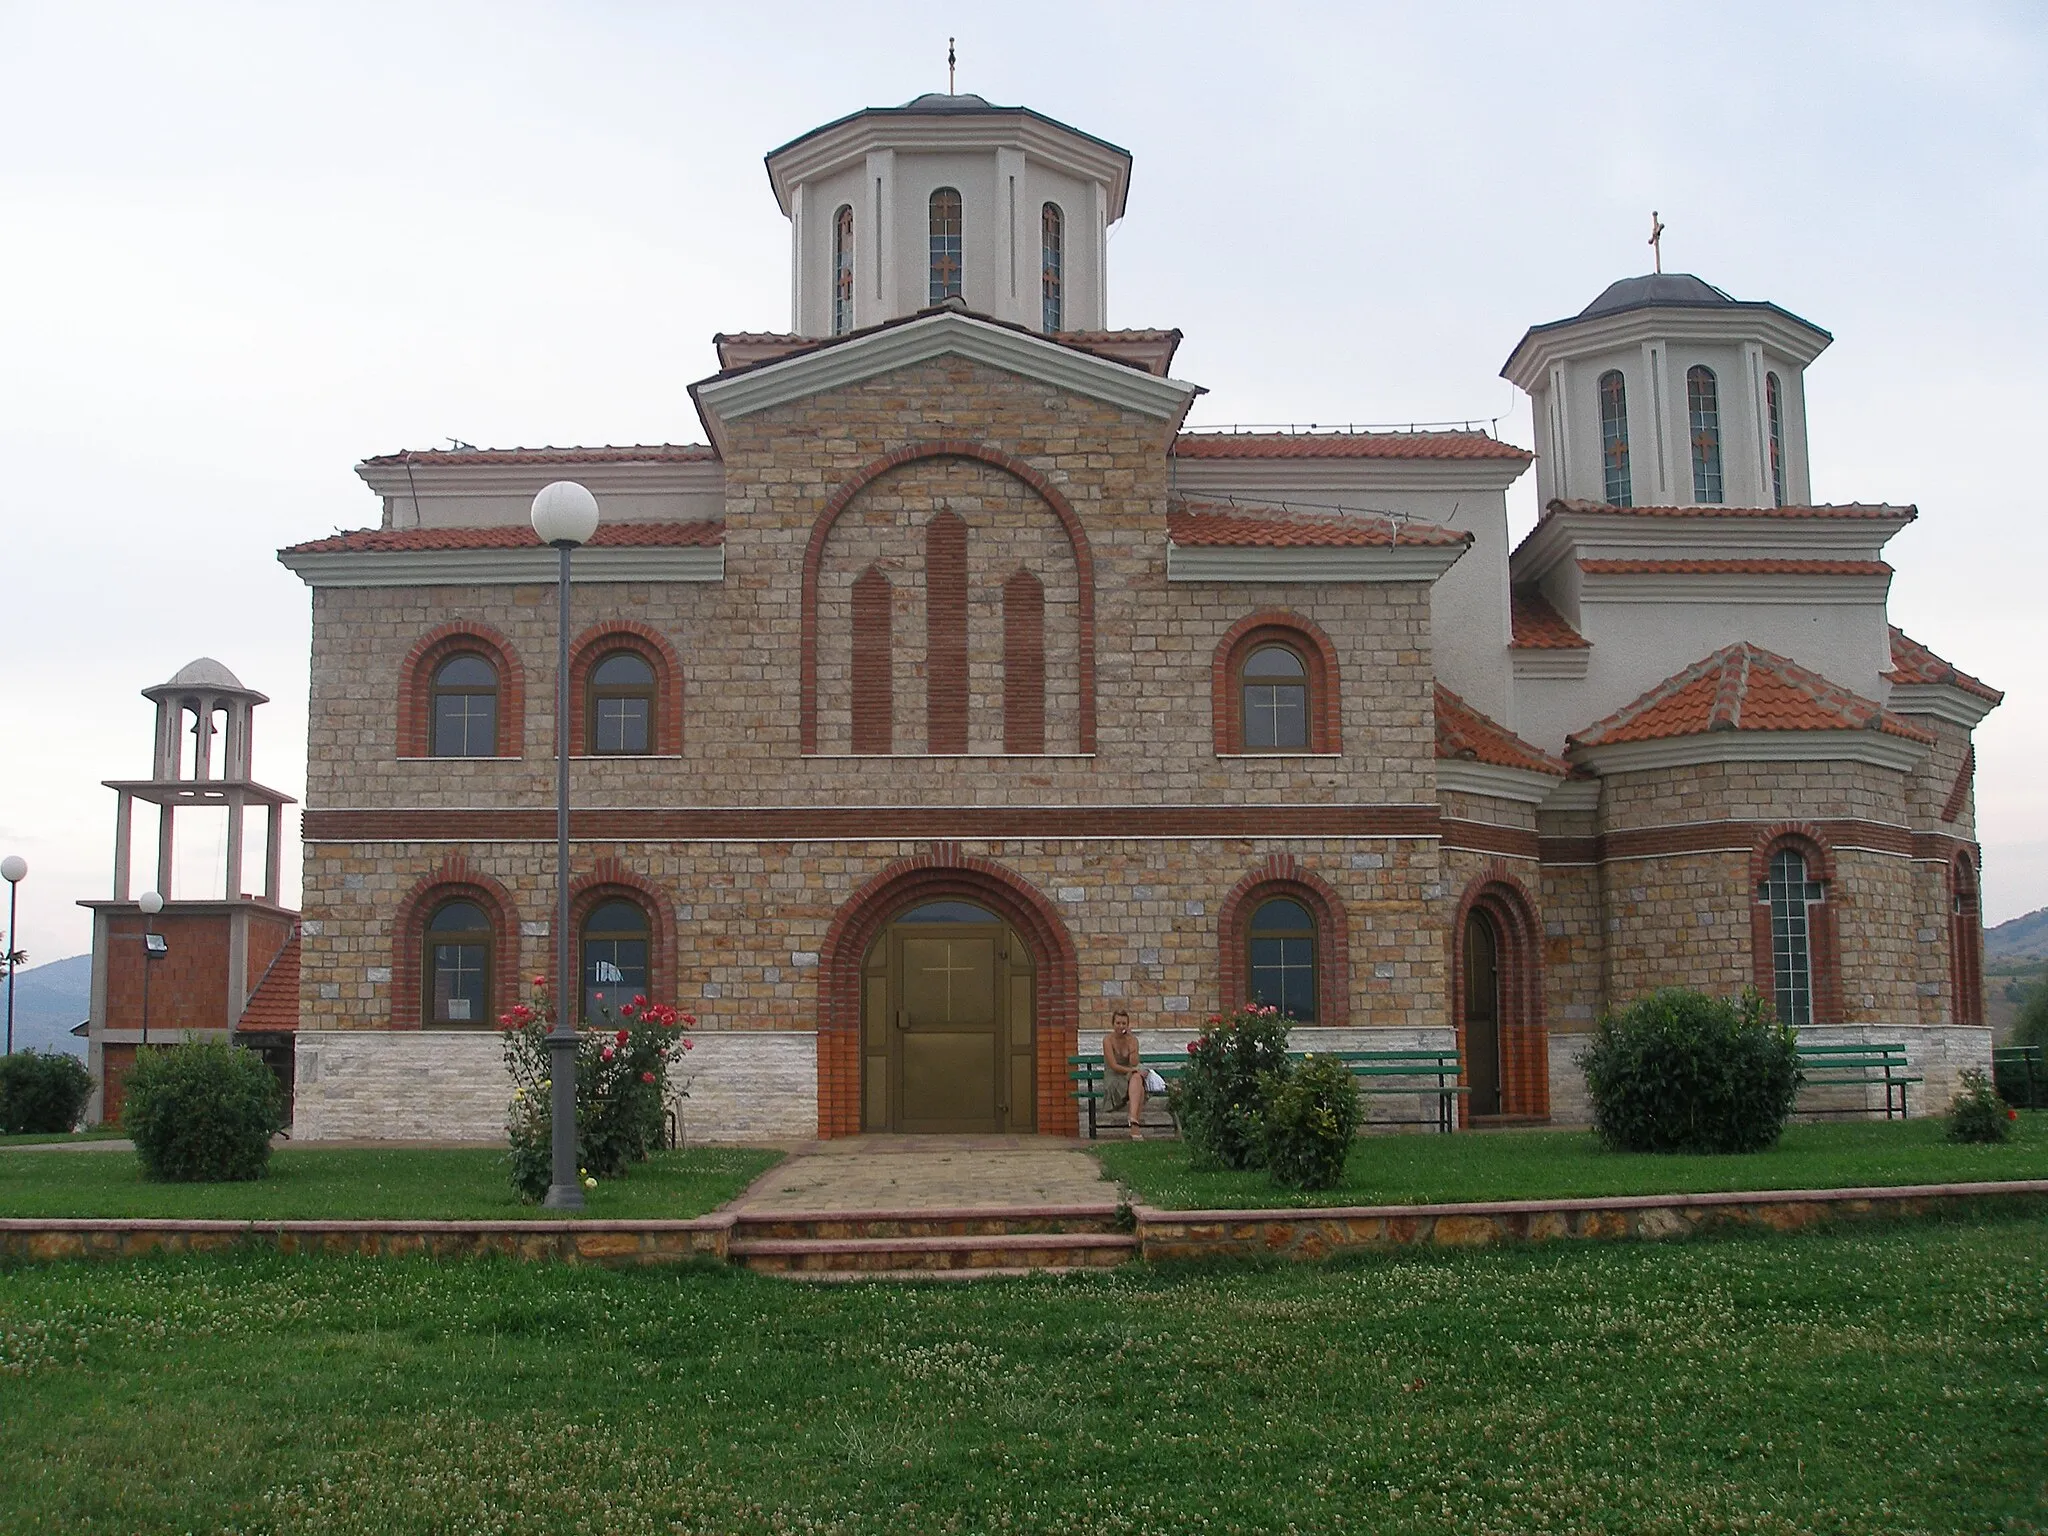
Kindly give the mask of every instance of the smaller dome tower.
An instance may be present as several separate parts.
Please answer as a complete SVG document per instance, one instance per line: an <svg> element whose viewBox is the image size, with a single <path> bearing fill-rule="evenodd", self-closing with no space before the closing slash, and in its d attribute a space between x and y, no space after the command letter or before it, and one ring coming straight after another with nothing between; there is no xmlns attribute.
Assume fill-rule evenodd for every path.
<svg viewBox="0 0 2048 1536"><path fill-rule="evenodd" d="M1812 500L1802 373L1831 342L1829 333L1770 302L1741 301L1690 274L1660 273L1616 281L1575 317L1531 327L1505 364L1502 375L1531 395L1535 423L1539 501L1578 500L1619 505L1724 505L1762 507L1805 504Z"/></svg>

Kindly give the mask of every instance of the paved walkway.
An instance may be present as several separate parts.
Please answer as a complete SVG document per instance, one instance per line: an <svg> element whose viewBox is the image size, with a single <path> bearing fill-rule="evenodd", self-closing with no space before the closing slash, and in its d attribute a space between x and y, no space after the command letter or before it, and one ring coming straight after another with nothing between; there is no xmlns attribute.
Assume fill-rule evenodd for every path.
<svg viewBox="0 0 2048 1536"><path fill-rule="evenodd" d="M783 1163L766 1173L725 1209L746 1214L781 1212L974 1209L1106 1204L1117 1200L1118 1186L1102 1177L1100 1167L1074 1144L1035 1136L944 1137L940 1136L868 1136L800 1144Z"/></svg>

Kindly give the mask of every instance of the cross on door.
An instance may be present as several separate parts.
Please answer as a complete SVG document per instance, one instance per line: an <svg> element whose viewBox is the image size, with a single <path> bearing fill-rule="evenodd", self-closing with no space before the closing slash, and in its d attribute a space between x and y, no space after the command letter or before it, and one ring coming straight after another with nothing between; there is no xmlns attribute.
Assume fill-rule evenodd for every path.
<svg viewBox="0 0 2048 1536"><path fill-rule="evenodd" d="M953 978L957 975L973 975L978 968L972 964L952 965L953 943L945 942L946 963L939 965L928 965L921 968L926 975L940 975L944 977L945 1017L948 1022L953 1019Z"/></svg>

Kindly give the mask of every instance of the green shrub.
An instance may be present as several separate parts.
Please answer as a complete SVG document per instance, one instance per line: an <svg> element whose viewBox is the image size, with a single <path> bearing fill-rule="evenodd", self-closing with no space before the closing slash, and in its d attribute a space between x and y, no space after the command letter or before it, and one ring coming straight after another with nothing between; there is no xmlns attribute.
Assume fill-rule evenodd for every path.
<svg viewBox="0 0 2048 1536"><path fill-rule="evenodd" d="M145 1176L156 1180L200 1182L253 1180L264 1175L272 1136L286 1127L282 1093L274 1074L257 1053L215 1038L141 1050L127 1078L121 1120L133 1141Z"/></svg>
<svg viewBox="0 0 2048 1536"><path fill-rule="evenodd" d="M30 1049L0 1059L0 1134L66 1134L75 1128L90 1097L92 1082L86 1067L75 1057L63 1052L43 1053Z"/></svg>
<svg viewBox="0 0 2048 1536"><path fill-rule="evenodd" d="M1290 1073L1286 1045L1290 1021L1273 1009L1250 1006L1227 1018L1211 1015L1207 1031L1188 1046L1190 1062L1170 1088L1170 1102L1195 1170L1242 1170L1259 1166L1263 1156L1262 1111L1267 1092Z"/></svg>
<svg viewBox="0 0 2048 1536"><path fill-rule="evenodd" d="M1309 1054L1285 1078L1269 1079L1263 1115L1263 1150L1271 1182L1283 1188L1310 1190L1328 1189L1339 1183L1363 1114L1356 1079L1344 1063L1334 1057Z"/></svg>
<svg viewBox="0 0 2048 1536"><path fill-rule="evenodd" d="M2017 1111L2008 1107L1997 1095L1985 1073L1975 1068L1963 1071L1959 1077L1960 1086L1948 1109L1947 1140L1953 1143L2001 1143L2010 1139Z"/></svg>
<svg viewBox="0 0 2048 1536"><path fill-rule="evenodd" d="M1631 1151L1732 1153L1765 1150L1778 1140L1801 1081L1793 1030L1778 1024L1770 1008L1751 990L1738 999L1716 998L1685 989L1663 989L1601 1019L1583 1066L1599 1135L1609 1148Z"/></svg>
<svg viewBox="0 0 2048 1536"><path fill-rule="evenodd" d="M2039 1046L2048 1051L2048 981L2035 981L2027 985L2020 994L2019 1008L2010 1039L2010 1044Z"/></svg>

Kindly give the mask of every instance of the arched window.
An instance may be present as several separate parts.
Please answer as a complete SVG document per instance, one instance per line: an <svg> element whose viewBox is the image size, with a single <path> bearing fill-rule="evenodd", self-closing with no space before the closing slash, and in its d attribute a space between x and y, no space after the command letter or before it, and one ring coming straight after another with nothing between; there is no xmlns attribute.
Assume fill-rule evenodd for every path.
<svg viewBox="0 0 2048 1536"><path fill-rule="evenodd" d="M854 232L853 211L850 205L842 205L835 214L833 232L833 266L832 335L841 335L852 329L854 310Z"/></svg>
<svg viewBox="0 0 2048 1536"><path fill-rule="evenodd" d="M1624 507L1632 505L1632 487L1630 467L1625 381L1620 370L1610 370L1602 375L1598 382L1604 473L1604 493L1607 504Z"/></svg>
<svg viewBox="0 0 2048 1536"><path fill-rule="evenodd" d="M457 1027L489 1024L494 936L487 913L475 902L457 898L437 906L428 922L424 950L424 1027Z"/></svg>
<svg viewBox="0 0 2048 1536"><path fill-rule="evenodd" d="M1057 204L1048 202L1043 205L1041 220L1042 252L1042 328L1047 334L1063 330L1063 216Z"/></svg>
<svg viewBox="0 0 2048 1536"><path fill-rule="evenodd" d="M1317 1016L1317 936L1314 921L1306 907L1291 898L1278 897L1265 901L1255 911L1247 931L1248 998L1252 1003L1273 1007L1298 1022L1313 1023Z"/></svg>
<svg viewBox="0 0 2048 1536"><path fill-rule="evenodd" d="M431 683L431 755L437 757L490 757L498 755L497 738L498 712L498 673L492 663L477 653L462 653L449 657L434 670Z"/></svg>
<svg viewBox="0 0 2048 1536"><path fill-rule="evenodd" d="M1718 411L1717 380L1711 369L1695 364L1686 374L1695 503L1716 504L1723 502L1722 450Z"/></svg>
<svg viewBox="0 0 2048 1536"><path fill-rule="evenodd" d="M1259 647L1245 661L1241 675L1243 751L1307 751L1309 743L1309 693L1307 669L1299 655L1286 646L1274 644Z"/></svg>
<svg viewBox="0 0 2048 1536"><path fill-rule="evenodd" d="M1774 506L1785 506L1784 474L1782 440L1782 408L1780 382L1775 372L1769 372L1765 378L1768 425L1768 452Z"/></svg>
<svg viewBox="0 0 2048 1536"><path fill-rule="evenodd" d="M657 689L654 669L643 656L632 650L617 650L603 657L591 671L587 692L589 696L586 728L593 755L639 755L653 751Z"/></svg>
<svg viewBox="0 0 2048 1536"><path fill-rule="evenodd" d="M580 972L583 988L585 1021L603 1022L615 1014L618 1005L648 991L649 923L645 913L638 904L621 898L604 901L587 916L582 927Z"/></svg>
<svg viewBox="0 0 2048 1536"><path fill-rule="evenodd" d="M930 261L929 302L934 305L962 294L962 236L963 220L961 194L955 189L947 187L932 192L929 203Z"/></svg>
<svg viewBox="0 0 2048 1536"><path fill-rule="evenodd" d="M1781 1023L1796 1027L1812 1024L1814 1015L1813 923L1810 908L1824 899L1823 885L1810 878L1807 860L1796 848L1781 847L1773 854L1759 899L1768 904L1771 941L1773 997Z"/></svg>

